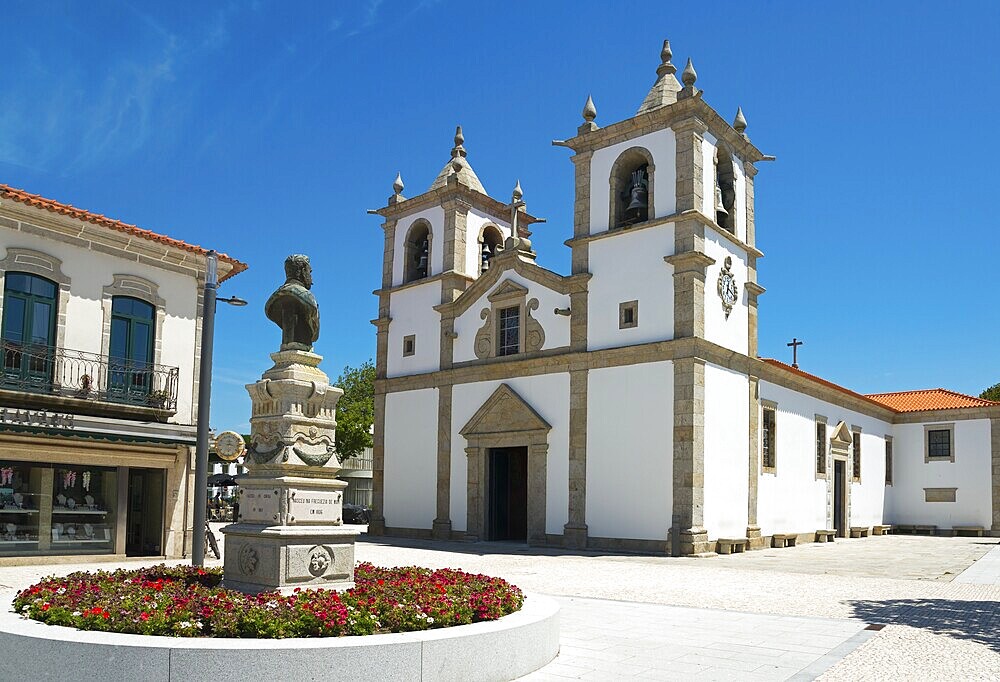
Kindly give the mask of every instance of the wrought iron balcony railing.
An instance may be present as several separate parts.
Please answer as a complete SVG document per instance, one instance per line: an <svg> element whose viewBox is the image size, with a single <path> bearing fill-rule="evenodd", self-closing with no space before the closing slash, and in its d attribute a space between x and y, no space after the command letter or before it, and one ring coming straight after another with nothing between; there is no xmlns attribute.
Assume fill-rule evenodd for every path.
<svg viewBox="0 0 1000 682"><path fill-rule="evenodd" d="M6 340L2 344L2 374L0 378L0 389L26 392L92 401L148 407L172 412L176 411L179 379L179 368L148 363L140 363L72 349L14 343Z"/></svg>

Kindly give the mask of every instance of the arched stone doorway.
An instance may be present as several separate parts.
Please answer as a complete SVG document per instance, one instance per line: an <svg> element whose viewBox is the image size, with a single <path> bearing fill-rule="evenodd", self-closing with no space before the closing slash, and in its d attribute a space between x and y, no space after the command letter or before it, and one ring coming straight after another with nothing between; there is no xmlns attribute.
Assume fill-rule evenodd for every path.
<svg viewBox="0 0 1000 682"><path fill-rule="evenodd" d="M525 541L531 545L545 545L546 491L548 436L551 426L522 398L504 383L481 406L460 432L467 442L467 539Z"/></svg>

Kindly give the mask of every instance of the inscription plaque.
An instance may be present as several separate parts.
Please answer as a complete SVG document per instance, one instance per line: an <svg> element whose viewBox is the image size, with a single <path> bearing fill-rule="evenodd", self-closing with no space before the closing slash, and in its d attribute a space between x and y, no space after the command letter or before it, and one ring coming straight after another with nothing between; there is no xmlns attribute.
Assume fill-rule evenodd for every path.
<svg viewBox="0 0 1000 682"><path fill-rule="evenodd" d="M249 488L244 490L240 502L241 520L248 522L277 523L279 519L279 498L277 492L269 489L261 489Z"/></svg>
<svg viewBox="0 0 1000 682"><path fill-rule="evenodd" d="M334 492L324 491L293 491L289 492L288 503L289 523L303 523L320 522L329 524L338 525L342 522L342 493L338 491Z"/></svg>

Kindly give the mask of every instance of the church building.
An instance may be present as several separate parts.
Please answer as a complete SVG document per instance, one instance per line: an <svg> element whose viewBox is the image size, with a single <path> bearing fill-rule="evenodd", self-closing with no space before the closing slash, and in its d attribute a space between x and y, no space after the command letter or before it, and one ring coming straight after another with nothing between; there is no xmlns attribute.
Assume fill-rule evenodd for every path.
<svg viewBox="0 0 1000 682"><path fill-rule="evenodd" d="M633 118L602 126L589 97L575 136L552 144L571 150L576 184L570 274L540 268L529 238L533 222L518 182L509 200L491 198L470 165L460 127L448 161L427 192L406 199L399 175L386 206L374 212L383 218L384 258L377 319L377 360L372 533L398 536L524 542L530 545L685 554L734 551L893 531L1000 534L1000 404L939 389L865 396L778 361L757 357L757 307L764 288L757 281L753 184L759 162L773 160L751 143L742 110L729 123L705 102L690 59L678 82L669 43L664 42L655 82Z"/></svg>

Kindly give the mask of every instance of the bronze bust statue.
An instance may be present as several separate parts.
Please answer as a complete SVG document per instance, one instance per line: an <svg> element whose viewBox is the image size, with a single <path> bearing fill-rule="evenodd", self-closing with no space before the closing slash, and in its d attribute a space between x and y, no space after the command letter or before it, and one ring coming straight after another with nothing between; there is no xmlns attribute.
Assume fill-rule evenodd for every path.
<svg viewBox="0 0 1000 682"><path fill-rule="evenodd" d="M311 291L312 281L311 266L307 255L295 254L287 257L284 264L286 280L268 299L264 308L266 316L282 329L282 341L280 350L294 350L311 351L314 343L318 339L320 326L318 304Z"/></svg>

